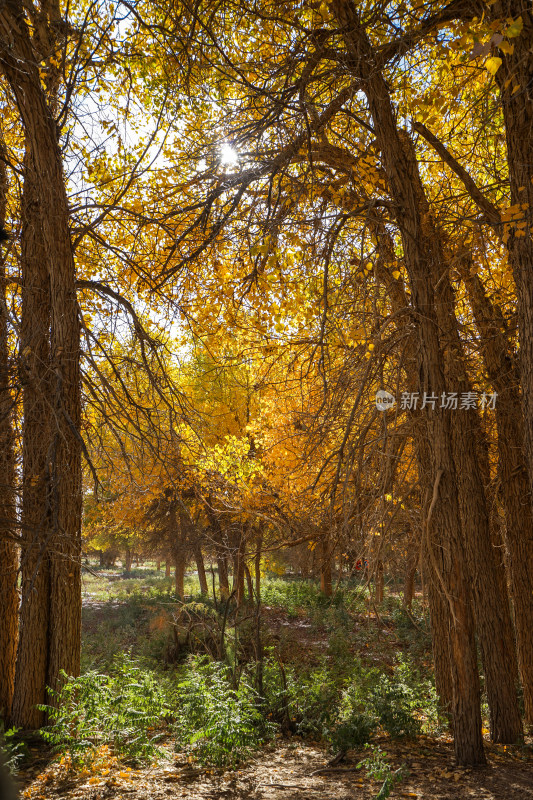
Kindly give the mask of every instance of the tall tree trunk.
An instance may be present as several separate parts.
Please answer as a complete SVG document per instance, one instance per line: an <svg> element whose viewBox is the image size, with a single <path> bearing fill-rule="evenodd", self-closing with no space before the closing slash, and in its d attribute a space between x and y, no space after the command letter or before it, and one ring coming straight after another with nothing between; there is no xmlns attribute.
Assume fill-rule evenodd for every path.
<svg viewBox="0 0 533 800"><path fill-rule="evenodd" d="M128 574L131 572L132 566L132 554L131 549L127 546L125 553L125 573Z"/></svg>
<svg viewBox="0 0 533 800"><path fill-rule="evenodd" d="M516 743L522 736L522 725L516 688L517 681L515 647L507 589L498 566L498 556L493 544L490 516L486 501L484 481L489 479L488 457L485 451L484 438L477 408L462 409L448 411L451 417L453 450L458 480L458 493L475 616L485 678L485 683L490 713L491 740L501 743ZM445 356L446 376L449 384L462 397L472 391L465 364L465 358L455 315L455 299L448 272L445 268L442 274L434 273L433 278L439 284L436 307Z"/></svg>
<svg viewBox="0 0 533 800"><path fill-rule="evenodd" d="M12 423L13 413L13 399L10 389L10 365L8 341L8 325L4 260L0 252L0 716L5 720L9 719L14 687L16 651L18 628L18 595L17 588L18 556L15 538L17 521L15 491L15 456L14 435ZM8 186L6 166L2 159L4 148L0 142L0 224L4 226L6 215L7 193Z"/></svg>
<svg viewBox="0 0 533 800"><path fill-rule="evenodd" d="M422 555L426 576L425 584L428 595L436 688L441 708L452 722L453 704L453 686L450 662L450 650L448 640L448 630L453 623L448 602L432 562L442 554L441 550L432 549L432 558L429 553L431 544L429 533L422 524ZM376 266L377 277L386 288L391 301L392 311L398 315L399 324L405 334L404 364L406 373L406 389L409 394L416 392L418 381L417 354L418 325L406 316L400 316L402 310L408 307L408 300L402 280L393 276L395 256L393 240L381 221L375 228L379 256ZM426 520L432 494L430 439L427 428L427 420L417 408L411 412L412 434L417 458L418 476L422 520ZM443 573L444 565L438 562L439 575ZM419 545L415 553L418 559Z"/></svg>
<svg viewBox="0 0 533 800"><path fill-rule="evenodd" d="M531 267L533 263L533 186L531 171L533 160L533 92L531 88L531 77L533 73L533 55L531 51L531 42L533 38L533 10L520 0L498 0L490 8L490 15L498 19L521 18L524 25L520 35L513 39L513 52L501 55L503 62L495 76L500 89L507 144L507 162L509 170L511 205L522 211L525 226L520 231L511 227L507 232L509 257L517 289L524 440L529 481L529 503L533 498L533 273ZM528 562L523 558L531 548L531 526L526 541L518 542L520 527L515 532L516 541L509 540L511 557L514 570L513 587L517 628L519 632L519 658L525 695L527 722L533 726L533 699L531 685L533 670L531 639L531 572L526 574L525 564L531 565L531 554ZM510 417L508 407L499 420L511 429L516 421ZM509 497L508 502L513 506L519 506L525 502L524 496ZM529 633L523 629L522 615L529 611ZM512 462L513 454L508 452L509 460L505 467L506 471Z"/></svg>
<svg viewBox="0 0 533 800"><path fill-rule="evenodd" d="M49 282L41 230L41 220L35 175L30 155L26 153L21 208L22 227L21 232L22 298L20 355L23 392L23 477L21 547L21 590L22 598L16 668L16 675L11 720L13 725L25 729L34 729L42 726L44 715L35 706L47 700L45 693L48 671L48 638L50 607L49 541L51 536L50 481L48 463L51 434L51 413L52 394L49 343L50 313Z"/></svg>
<svg viewBox="0 0 533 800"><path fill-rule="evenodd" d="M56 124L47 101L20 0L6 0L0 15L0 35L3 55L2 67L15 98L24 127L27 146L35 179L43 247L49 287L50 339L51 391L46 415L54 420L47 447L47 468L49 472L50 537L48 543L50 613L47 632L47 683L53 688L59 687L61 670L73 675L79 674L81 645L81 454L80 333L75 278L75 267L69 227L69 211Z"/></svg>
<svg viewBox="0 0 533 800"><path fill-rule="evenodd" d="M419 321L420 374L419 390L440 397L446 390L443 359L436 316L433 275L444 266L433 262L439 258L438 236L431 221L421 184L417 165L406 135L398 130L388 87L376 63L376 59L366 33L360 23L355 6L348 0L333 0L332 6L341 25L349 59L350 70L361 83L361 89L366 94L373 122L373 126L392 195L398 209L397 221L402 237L405 261L410 278L412 303ZM451 623L449 627L450 659L454 691L453 708L456 762L466 765L485 763L482 738L477 661L467 576L464 570L464 552L449 415L438 408L426 415L432 446L432 472L433 480L432 519L435 542L433 546L442 556L442 579L450 609Z"/></svg>
<svg viewBox="0 0 533 800"><path fill-rule="evenodd" d="M171 573L171 564L170 557L167 557L165 564L165 577L170 577Z"/></svg>
<svg viewBox="0 0 533 800"><path fill-rule="evenodd" d="M520 403L519 378L513 361L502 315L490 300L478 276L470 273L468 261L461 269L461 274L466 287L481 341L484 364L490 381L498 396L495 408L498 438L500 490L506 518L504 530L505 543L509 554L509 572L512 591L520 676L524 694L525 717L527 725L533 725L533 600L533 515L531 506L528 469L523 450L523 420Z"/></svg>

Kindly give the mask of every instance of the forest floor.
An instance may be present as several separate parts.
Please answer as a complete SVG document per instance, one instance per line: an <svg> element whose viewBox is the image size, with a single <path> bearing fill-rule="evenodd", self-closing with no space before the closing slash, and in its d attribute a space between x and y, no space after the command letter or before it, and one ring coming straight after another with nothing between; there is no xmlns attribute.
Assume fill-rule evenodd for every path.
<svg viewBox="0 0 533 800"><path fill-rule="evenodd" d="M252 761L235 772L198 768L178 758L150 767L132 769L111 761L104 770L73 771L56 763L45 766L41 756L19 774L23 797L35 800L165 800L172 798L216 800L369 800L378 794L381 784L366 777L364 770L357 769L358 753L352 753L336 767L326 768L328 758L324 748L290 740L264 747ZM456 800L460 798L473 798L477 800L528 800L533 797L533 757L525 758L519 750L488 745L488 765L482 768L470 769L455 768L452 743L448 740L423 737L414 742L380 742L386 746L393 770L404 764L410 772L391 793L391 798L417 798L421 800Z"/></svg>
<svg viewBox="0 0 533 800"><path fill-rule="evenodd" d="M137 766L114 755L111 748L102 746L91 760L75 766L65 751L54 755L46 744L32 743L16 777L25 800L162 800L175 797L196 800L367 800L389 796L380 792L383 780L374 780L359 763L369 755L363 747L349 750L345 758L333 766L327 766L333 755L324 742L309 737L278 735L235 770L204 767L175 747L170 732L160 745L164 756ZM392 772L402 768L402 779L391 789L390 798L418 798L422 800L454 800L462 797L489 800L533 800L533 742L514 747L486 743L487 767L472 769L457 768L454 764L452 740L442 729L410 738L393 738L381 732L373 737L373 746L385 754ZM279 656L303 669L330 657L334 664L352 656L364 658L366 663L386 668L397 652L407 651L423 669L430 669L427 637L420 623L419 630L402 628L392 601L378 612L366 605L366 613L353 614L347 624L355 631L347 653L333 636L334 619L329 611L314 614L279 593L279 580L265 589L264 619ZM148 602L145 598L166 581L153 571L144 573L140 569L134 577L124 579L119 572L87 577L84 588L84 670L100 668L118 653L133 652L146 660L164 660L168 639L165 602Z"/></svg>

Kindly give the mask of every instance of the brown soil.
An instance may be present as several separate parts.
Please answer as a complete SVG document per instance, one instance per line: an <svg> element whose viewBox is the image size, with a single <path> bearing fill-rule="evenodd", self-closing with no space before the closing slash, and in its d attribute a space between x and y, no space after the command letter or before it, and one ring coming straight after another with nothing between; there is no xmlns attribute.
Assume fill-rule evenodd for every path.
<svg viewBox="0 0 533 800"><path fill-rule="evenodd" d="M323 750L295 740L282 741L261 751L252 762L235 772L198 768L178 757L150 768L128 769L110 759L81 774L69 770L67 765L52 764L44 768L38 763L21 773L22 797L28 800L167 800L172 797L189 800L369 800L378 794L381 785L371 781L356 765L367 753L352 753L335 767L327 767L327 756ZM410 773L392 790L391 798L417 798L421 800L455 800L469 798L480 800L533 800L533 756L531 748L512 748L487 744L488 767L474 769L461 769L454 766L452 745L450 739L421 737L414 742L393 742L383 737L377 742L388 755L392 769L405 765Z"/></svg>

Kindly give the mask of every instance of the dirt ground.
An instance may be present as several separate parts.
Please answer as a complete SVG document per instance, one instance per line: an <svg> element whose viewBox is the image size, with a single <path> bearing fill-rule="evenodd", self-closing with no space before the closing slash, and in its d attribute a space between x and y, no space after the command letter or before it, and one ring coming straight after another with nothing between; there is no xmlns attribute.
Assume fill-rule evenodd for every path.
<svg viewBox="0 0 533 800"><path fill-rule="evenodd" d="M30 800L165 800L172 798L191 800L368 800L377 796L381 785L366 778L364 770L355 768L358 762L367 752L351 753L335 767L326 767L328 757L324 750L295 740L282 740L258 753L254 760L235 772L196 768L178 756L151 768L133 769L122 766L112 759L105 760L80 774L69 770L68 764L48 763L45 757L35 754L34 763L21 772L19 779L23 798ZM390 798L417 798L421 800L456 800L466 798L487 800L533 800L533 752L531 747L512 748L487 744L488 765L484 768L466 769L454 767L452 742L445 738L420 737L414 742L393 742L383 737L376 742L389 755L392 769L405 765L410 773L392 791Z"/></svg>

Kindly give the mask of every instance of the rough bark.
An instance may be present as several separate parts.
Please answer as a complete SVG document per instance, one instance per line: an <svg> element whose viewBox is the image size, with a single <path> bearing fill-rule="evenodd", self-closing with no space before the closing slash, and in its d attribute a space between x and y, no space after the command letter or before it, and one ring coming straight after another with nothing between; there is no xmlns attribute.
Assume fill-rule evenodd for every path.
<svg viewBox="0 0 533 800"><path fill-rule="evenodd" d="M437 235L425 205L417 165L403 135L398 129L387 85L377 65L369 40L359 21L355 6L347 0L334 0L332 6L341 25L347 52L347 65L353 75L361 81L361 87L366 95L391 194L397 206L397 223L401 233L406 267L410 278L413 307L418 317L420 358L419 390L440 397L446 390L443 355L440 345L432 275L443 266L433 263L438 258ZM449 625L450 659L454 692L453 703L455 754L458 763L471 765L485 763L482 739L476 652L467 578L464 571L464 552L449 415L438 408L427 417L432 446L432 475L434 479L433 514L434 547L441 551L443 571L442 578L453 622Z"/></svg>
<svg viewBox="0 0 533 800"><path fill-rule="evenodd" d="M22 598L16 668L16 675L11 722L17 727L30 729L40 727L43 721L43 714L34 707L46 701L45 690L48 672L48 637L50 606L49 544L51 536L50 481L48 461L51 432L52 381L51 377L49 332L50 322L50 287L42 238L37 187L30 156L26 154L24 181L21 208L21 261L23 286L21 320L21 381L23 388L23 487L21 543L21 590Z"/></svg>
<svg viewBox="0 0 533 800"><path fill-rule="evenodd" d="M6 721L10 716L14 685L16 651L18 628L18 595L17 588L18 556L15 537L17 530L15 487L15 450L12 417L13 398L10 389L10 377L11 373L8 343L8 325L4 261L2 257L0 267L0 716ZM4 226L6 214L7 190L7 173L4 162L0 159L0 224ZM0 157L4 148L0 142Z"/></svg>
<svg viewBox="0 0 533 800"><path fill-rule="evenodd" d="M50 393L47 413L54 421L46 448L50 490L48 496L50 536L47 545L50 608L46 645L48 686L58 688L61 670L73 675L79 674L81 643L81 443L79 432L81 419L80 382L80 334L75 279L75 266L69 228L69 212L57 128L40 79L38 66L20 0L6 0L0 12L0 52L3 71L14 95L24 128L27 148L30 155L40 218L40 230L49 288Z"/></svg>
<svg viewBox="0 0 533 800"><path fill-rule="evenodd" d="M422 554L430 614L432 646L435 674L435 682L441 708L451 721L453 705L453 692L448 635L449 627L453 623L449 605L430 558L427 533L422 525ZM406 341L403 356L403 361L406 377L406 388L409 393L416 392L418 381L417 354L418 324L406 314L400 317L400 312L408 307L409 303L402 280L394 278L392 273L395 256L393 242L383 223L379 223L375 229L379 256L376 266L377 277L387 289L391 302L392 311L398 315L398 324L405 333ZM421 503L421 513L424 521L427 517L432 492L430 440L427 430L427 421L420 410L411 411L412 434L416 452ZM441 555L441 550L432 550L432 556L436 559ZM439 573L443 573L443 565L439 563ZM420 548L418 544L416 552L417 558Z"/></svg>
<svg viewBox="0 0 533 800"><path fill-rule="evenodd" d="M507 161L509 172L511 204L522 211L524 225L519 229L511 227L508 231L508 250L517 290L524 441L529 481L529 500L533 499L533 273L531 267L533 263L533 184L531 178L531 165L533 161L533 54L530 49L533 38L533 13L531 7L518 0L498 0L490 9L491 16L501 19L522 17L523 28L519 36L513 39L514 52L501 55L503 62L495 77L500 90L507 142ZM524 687L527 691L527 721L533 725L533 699L531 693L531 661L530 634L523 636L519 654L522 674L527 671ZM528 577L524 570L513 579L515 607L526 612L532 596L528 586ZM530 548L532 528L524 546L515 541L517 559L523 547ZM525 498L517 496L512 503L518 505L524 502ZM504 421L511 425L511 417Z"/></svg>
<svg viewBox="0 0 533 800"><path fill-rule="evenodd" d="M501 314L488 297L478 276L471 273L467 262L460 271L467 290L481 342L484 365L489 379L498 396L495 408L498 437L500 492L505 512L504 538L509 556L508 567L512 591L520 677L523 688L526 724L533 725L533 627L531 623L533 616L533 515L531 506L528 469L523 447L524 436L518 374L512 357L504 320Z"/></svg>
<svg viewBox="0 0 533 800"><path fill-rule="evenodd" d="M522 738L522 725L516 688L517 682L515 647L507 588L498 566L498 554L493 545L493 534L484 485L489 470L478 409L474 408L450 410L453 450L457 474L459 504L479 643L481 652L490 717L491 740L501 743L515 743ZM443 256L441 256L442 272L433 274L434 281L439 287L436 298L437 315L444 352L446 377L449 385L462 396L473 391L465 366L465 359L455 314L455 298Z"/></svg>

